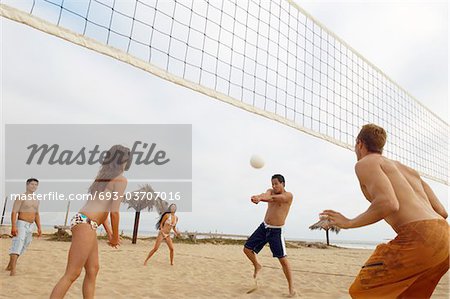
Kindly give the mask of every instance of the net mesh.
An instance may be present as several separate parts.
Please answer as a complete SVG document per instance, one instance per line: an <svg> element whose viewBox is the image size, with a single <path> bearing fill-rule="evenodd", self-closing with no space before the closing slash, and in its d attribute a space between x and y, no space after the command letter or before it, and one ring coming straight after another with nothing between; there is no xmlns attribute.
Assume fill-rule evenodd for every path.
<svg viewBox="0 0 450 299"><path fill-rule="evenodd" d="M356 136L363 124L374 123L384 127L389 134L385 150L386 155L416 169L424 175L437 181L448 184L448 124L434 114L344 42L291 1L281 0L264 1L252 0L245 1L231 0L137 0L133 1L99 0L69 1L65 0L17 1L4 0L2 6L2 16L6 15L5 10L11 7L30 14L30 18L39 19L125 53L132 57L153 67L150 71L163 77L171 76L171 80L188 87L199 86L203 92L221 99L226 98L233 104L274 119L347 148L353 148Z"/></svg>

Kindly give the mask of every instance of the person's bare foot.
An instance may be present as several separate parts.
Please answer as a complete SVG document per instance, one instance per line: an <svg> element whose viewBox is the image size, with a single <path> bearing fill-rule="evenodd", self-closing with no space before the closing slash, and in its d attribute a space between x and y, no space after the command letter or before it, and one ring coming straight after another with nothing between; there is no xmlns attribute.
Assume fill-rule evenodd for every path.
<svg viewBox="0 0 450 299"><path fill-rule="evenodd" d="M254 273L253 278L255 278L256 279L258 274L261 270L262 269L262 265L258 263L254 268Z"/></svg>
<svg viewBox="0 0 450 299"><path fill-rule="evenodd" d="M288 296L289 298L296 297L297 297L297 293L296 290L292 289L290 290L289 291L289 295Z"/></svg>
<svg viewBox="0 0 450 299"><path fill-rule="evenodd" d="M11 269L10 276L15 276L16 274L16 269Z"/></svg>
<svg viewBox="0 0 450 299"><path fill-rule="evenodd" d="M8 265L5 269L5 271L11 271L11 265Z"/></svg>
<svg viewBox="0 0 450 299"><path fill-rule="evenodd" d="M148 263L147 259L144 263L144 266L147 266L147 261Z"/></svg>

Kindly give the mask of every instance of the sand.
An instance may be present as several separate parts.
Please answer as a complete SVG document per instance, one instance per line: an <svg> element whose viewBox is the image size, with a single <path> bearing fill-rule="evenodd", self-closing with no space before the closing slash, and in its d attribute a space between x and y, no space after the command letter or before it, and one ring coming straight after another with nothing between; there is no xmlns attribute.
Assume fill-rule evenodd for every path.
<svg viewBox="0 0 450 299"><path fill-rule="evenodd" d="M271 257L270 249L267 247L259 254L259 258L264 267L261 271L257 290L249 295L245 293L254 286L252 278L252 266L246 259L240 245L186 244L175 244L175 266L170 266L167 246L163 244L160 249L150 261L147 267L143 267L143 262L154 240L138 240L138 244L134 245L128 240L124 240L122 246L116 250L108 247L104 240L99 240L100 270L97 280L96 298L235 298L285 298L287 294L287 285L278 260ZM293 271L295 284L300 298L349 298L347 291L360 267L370 254L372 250L364 250L333 248L327 249L305 248L288 248L288 255ZM65 269L70 242L49 241L47 236L40 239L34 239L28 251L18 260L17 276L11 277L7 271L1 270L1 298L47 298ZM449 290L449 274L447 273L441 280L432 298L448 298ZM1 268L6 267L11 239L3 237L0 241L1 249ZM82 274L67 294L66 298L82 298Z"/></svg>

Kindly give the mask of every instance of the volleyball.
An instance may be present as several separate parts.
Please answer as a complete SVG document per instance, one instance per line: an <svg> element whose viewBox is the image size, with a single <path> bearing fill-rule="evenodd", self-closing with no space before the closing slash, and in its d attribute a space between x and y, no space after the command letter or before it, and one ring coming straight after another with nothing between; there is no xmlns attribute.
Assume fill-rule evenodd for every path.
<svg viewBox="0 0 450 299"><path fill-rule="evenodd" d="M264 165L264 161L261 157L257 155L253 155L250 160L250 164L253 168L258 169L262 168Z"/></svg>

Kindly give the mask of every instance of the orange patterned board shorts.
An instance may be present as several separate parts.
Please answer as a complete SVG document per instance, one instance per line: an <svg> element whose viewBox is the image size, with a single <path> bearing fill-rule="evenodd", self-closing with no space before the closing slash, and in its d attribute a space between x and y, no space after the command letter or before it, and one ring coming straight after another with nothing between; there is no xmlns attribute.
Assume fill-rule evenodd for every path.
<svg viewBox="0 0 450 299"><path fill-rule="evenodd" d="M353 298L430 298L441 277L449 270L449 224L444 220L436 219L434 220L425 220L409 223L399 227L397 237L388 243L379 245L364 265L348 291Z"/></svg>

